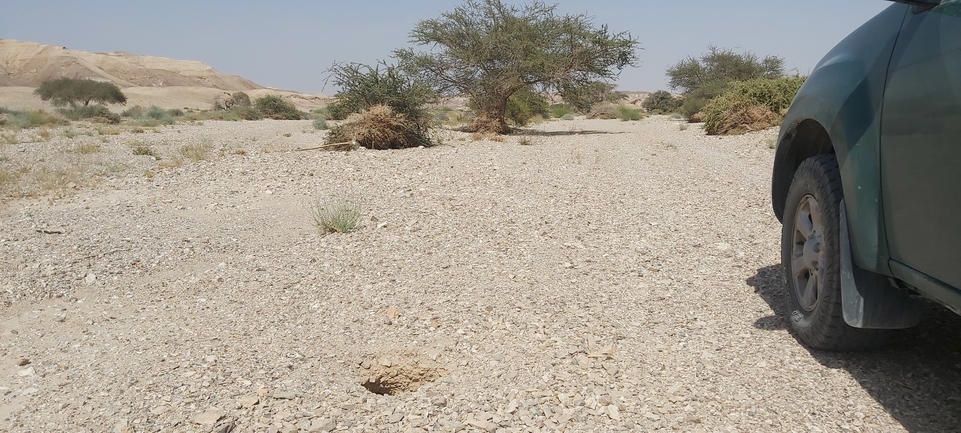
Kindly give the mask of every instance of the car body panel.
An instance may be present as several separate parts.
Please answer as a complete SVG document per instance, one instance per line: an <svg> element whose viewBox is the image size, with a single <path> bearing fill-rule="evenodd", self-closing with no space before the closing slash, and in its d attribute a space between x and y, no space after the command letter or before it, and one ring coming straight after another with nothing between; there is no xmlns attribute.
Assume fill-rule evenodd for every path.
<svg viewBox="0 0 961 433"><path fill-rule="evenodd" d="M847 207L848 221L858 221L849 227L854 264L866 270L890 275L880 200L880 176L879 145L882 101L888 66L904 17L911 7L903 4L894 4L856 30L832 49L816 67L800 89L785 117L778 139L772 183L773 207L779 219L783 216L785 198L794 172L801 162L812 154L834 152L838 159ZM802 128L810 126L814 122L829 134L833 149L806 149L811 144L794 139Z"/></svg>
<svg viewBox="0 0 961 433"><path fill-rule="evenodd" d="M899 40L892 56L883 109L881 145L881 191L890 257L901 265L902 275L911 270L928 278L910 278L919 281L933 280L944 286L961 288L961 269L957 253L961 240L961 120L961 1L954 0L922 13L909 13L904 22Z"/></svg>

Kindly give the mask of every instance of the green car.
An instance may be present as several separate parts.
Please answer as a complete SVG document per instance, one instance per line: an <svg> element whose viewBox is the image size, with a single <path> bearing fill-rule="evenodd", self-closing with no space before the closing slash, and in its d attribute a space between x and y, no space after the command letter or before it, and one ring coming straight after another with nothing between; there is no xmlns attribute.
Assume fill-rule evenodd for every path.
<svg viewBox="0 0 961 433"><path fill-rule="evenodd" d="M821 60L797 94L782 124L776 149L772 182L773 208L782 225L782 262L787 281L789 321L799 340L813 348L831 350L865 350L884 343L888 330L914 326L922 319L920 297L929 298L961 314L961 0L897 1L843 40Z"/></svg>

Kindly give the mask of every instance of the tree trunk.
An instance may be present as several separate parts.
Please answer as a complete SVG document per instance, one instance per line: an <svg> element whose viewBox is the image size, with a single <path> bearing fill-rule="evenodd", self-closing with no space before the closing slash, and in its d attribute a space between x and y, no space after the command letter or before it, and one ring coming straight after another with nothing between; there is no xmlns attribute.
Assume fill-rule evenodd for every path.
<svg viewBox="0 0 961 433"><path fill-rule="evenodd" d="M506 118L506 113L507 97L501 96L496 96L478 100L477 116L469 127L468 131L486 134L506 134L510 132L510 128L507 123Z"/></svg>

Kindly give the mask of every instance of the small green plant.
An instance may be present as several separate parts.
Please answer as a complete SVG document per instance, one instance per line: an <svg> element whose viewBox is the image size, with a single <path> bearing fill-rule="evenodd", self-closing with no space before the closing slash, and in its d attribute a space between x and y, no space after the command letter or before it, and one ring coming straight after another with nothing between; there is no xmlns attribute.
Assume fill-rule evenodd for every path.
<svg viewBox="0 0 961 433"><path fill-rule="evenodd" d="M134 142L130 144L133 148L132 151L133 155L140 156L151 156L155 160L159 160L161 159L155 150L148 145L144 143L140 142Z"/></svg>
<svg viewBox="0 0 961 433"><path fill-rule="evenodd" d="M689 128L689 124L687 123L680 123L679 126L679 130L681 131L685 131Z"/></svg>
<svg viewBox="0 0 961 433"><path fill-rule="evenodd" d="M284 133L283 136L286 137L291 137L292 134L290 133Z"/></svg>
<svg viewBox="0 0 961 433"><path fill-rule="evenodd" d="M523 137L519 139L518 144L522 146L529 146L534 144L534 141L529 137Z"/></svg>
<svg viewBox="0 0 961 433"><path fill-rule="evenodd" d="M360 206L356 203L350 200L341 198L317 203L311 208L311 214L316 225L322 233L346 233L355 229L358 225L360 220L361 214Z"/></svg>
<svg viewBox="0 0 961 433"><path fill-rule="evenodd" d="M561 117L561 120L574 120L574 115L569 113L570 114L566 114Z"/></svg>
<svg viewBox="0 0 961 433"><path fill-rule="evenodd" d="M329 128L326 119L323 117L318 117L313 120L313 127L318 130L326 130Z"/></svg>
<svg viewBox="0 0 961 433"><path fill-rule="evenodd" d="M641 119L642 117L640 110L621 105L617 108L618 118L623 121L636 121Z"/></svg>

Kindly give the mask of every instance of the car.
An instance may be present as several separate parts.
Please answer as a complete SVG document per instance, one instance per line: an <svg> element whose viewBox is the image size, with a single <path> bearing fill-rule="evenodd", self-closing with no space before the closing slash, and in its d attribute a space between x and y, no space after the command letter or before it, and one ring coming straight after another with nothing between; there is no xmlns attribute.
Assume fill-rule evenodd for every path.
<svg viewBox="0 0 961 433"><path fill-rule="evenodd" d="M891 329L907 328L920 323L925 297L961 314L961 0L898 0L845 38L818 63L796 95L784 118L777 141L772 178L772 202L775 215L782 222L781 247L790 327L801 342L815 349L842 351L875 349L884 343Z"/></svg>

